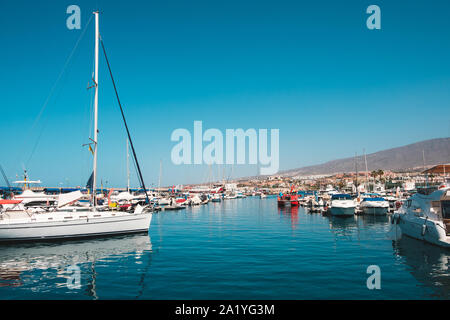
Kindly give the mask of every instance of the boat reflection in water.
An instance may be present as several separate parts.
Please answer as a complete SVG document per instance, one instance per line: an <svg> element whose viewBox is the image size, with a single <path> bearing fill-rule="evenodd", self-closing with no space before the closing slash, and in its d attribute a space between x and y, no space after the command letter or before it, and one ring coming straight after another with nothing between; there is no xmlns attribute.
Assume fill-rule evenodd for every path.
<svg viewBox="0 0 450 320"><path fill-rule="evenodd" d="M148 271L150 265L152 248L150 238L147 234L127 235L96 239L61 242L26 243L13 245L0 245L0 287L15 287L20 290L28 290L41 293L60 291L61 295L69 293L80 298L99 298L97 291L97 277L111 265L116 263L118 270L126 264L126 268L140 271L135 275L140 279L136 280L143 285L145 275ZM73 278L74 268L80 270L80 290L73 290L68 285L69 279ZM120 272L116 275L120 278Z"/></svg>
<svg viewBox="0 0 450 320"><path fill-rule="evenodd" d="M285 218L289 218L291 222L291 227L292 229L296 229L298 225L298 221L299 219L298 215L299 211L299 207L297 206L281 206L283 207L278 207L278 211L281 216Z"/></svg>
<svg viewBox="0 0 450 320"><path fill-rule="evenodd" d="M432 297L440 299L450 299L450 284L449 269L450 251L441 248L409 237L403 236L399 241L393 241L393 248L396 255L402 258L404 262L409 268L410 273L420 284L433 290Z"/></svg>
<svg viewBox="0 0 450 320"><path fill-rule="evenodd" d="M391 226L389 222L389 217L385 216L376 216L372 215L368 216L363 215L359 216L354 215L353 217L334 216L326 216L329 222L330 230L335 236L343 237L349 239L356 239L360 240L371 239L389 240L389 233Z"/></svg>

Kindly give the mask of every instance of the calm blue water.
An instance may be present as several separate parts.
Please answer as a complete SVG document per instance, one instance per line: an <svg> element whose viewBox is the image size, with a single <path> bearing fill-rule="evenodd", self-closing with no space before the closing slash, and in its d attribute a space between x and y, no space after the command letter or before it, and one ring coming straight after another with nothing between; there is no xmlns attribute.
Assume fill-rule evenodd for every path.
<svg viewBox="0 0 450 320"><path fill-rule="evenodd" d="M274 198L270 199L247 198L209 204L180 211L154 214L149 235L134 235L92 240L7 246L0 246L0 299L448 299L450 295L450 281L448 269L449 251L404 237L398 241L391 240L392 226L387 217L366 217L338 218L306 213L303 209L278 209ZM368 265L378 265L381 269L381 290L369 290L366 285ZM67 280L71 273L69 265L80 268L80 288L68 288Z"/></svg>

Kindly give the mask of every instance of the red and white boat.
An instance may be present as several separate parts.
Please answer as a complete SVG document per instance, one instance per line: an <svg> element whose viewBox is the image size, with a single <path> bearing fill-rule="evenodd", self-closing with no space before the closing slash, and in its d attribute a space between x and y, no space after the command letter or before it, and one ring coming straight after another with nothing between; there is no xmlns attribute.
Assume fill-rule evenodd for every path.
<svg viewBox="0 0 450 320"><path fill-rule="evenodd" d="M277 200L278 204L278 206L299 206L299 196L292 186L291 189L289 193L285 194L281 194L279 195Z"/></svg>

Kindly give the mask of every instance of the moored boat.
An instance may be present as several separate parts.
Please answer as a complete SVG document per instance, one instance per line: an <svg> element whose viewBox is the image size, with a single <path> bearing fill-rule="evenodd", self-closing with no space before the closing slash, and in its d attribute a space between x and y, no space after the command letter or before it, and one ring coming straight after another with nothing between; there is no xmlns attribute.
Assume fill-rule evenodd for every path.
<svg viewBox="0 0 450 320"><path fill-rule="evenodd" d="M355 202L349 194L333 194L331 198L331 204L330 209L331 215L340 216L352 216L355 214L356 204Z"/></svg>
<svg viewBox="0 0 450 320"><path fill-rule="evenodd" d="M403 234L416 239L443 247L450 248L450 187L447 185L429 194L416 193L407 200L398 211L396 211L392 218L392 222L398 224Z"/></svg>
<svg viewBox="0 0 450 320"><path fill-rule="evenodd" d="M221 202L222 199L220 195L221 194L215 193L212 198L211 201L214 202Z"/></svg>
<svg viewBox="0 0 450 320"><path fill-rule="evenodd" d="M299 206L298 194L292 193L290 194L281 194L279 195L277 200L278 206Z"/></svg>
<svg viewBox="0 0 450 320"><path fill-rule="evenodd" d="M377 215L386 215L388 212L389 206L389 202L387 201L382 197L367 197L362 200L360 204L360 208L363 212L364 214Z"/></svg>
<svg viewBox="0 0 450 320"><path fill-rule="evenodd" d="M95 44L94 87L95 91L94 102L94 137L91 144L93 149L93 172L88 182L89 188L93 191L91 195L91 203L89 207L73 205L85 196L79 191L58 195L57 205L34 208L24 206L11 210L8 205L20 206L24 204L2 204L0 210L0 241L32 241L39 240L76 238L112 235L130 233L148 232L152 216L148 206L142 206L138 204L123 211L116 207L112 208L99 205L96 190L97 179L98 117L98 57L100 40L99 27L99 12L94 12L95 18ZM121 105L119 101L124 123L135 159L141 185L146 195L146 202L150 204L138 162L136 158L131 138ZM28 198L38 199L47 202L45 196L27 193L18 199L26 202ZM107 62L106 52L104 51ZM26 198L27 194L31 196Z"/></svg>

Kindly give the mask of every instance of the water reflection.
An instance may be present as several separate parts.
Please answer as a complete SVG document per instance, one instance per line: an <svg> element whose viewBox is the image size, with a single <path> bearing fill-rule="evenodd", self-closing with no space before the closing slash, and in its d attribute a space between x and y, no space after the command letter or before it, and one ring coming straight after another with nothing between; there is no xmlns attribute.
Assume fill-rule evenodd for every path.
<svg viewBox="0 0 450 320"><path fill-rule="evenodd" d="M414 278L419 281L422 285L433 289L433 297L435 298L450 299L450 284L449 265L450 253L448 250L417 240L405 236L401 239L397 241L393 241L393 248L396 255L402 258L405 264L409 267L409 271Z"/></svg>
<svg viewBox="0 0 450 320"><path fill-rule="evenodd" d="M298 225L298 221L299 219L298 215L299 211L299 207L297 206L289 206L287 207L279 207L278 210L280 215L285 218L289 219L291 223L291 227L292 229L296 229Z"/></svg>
<svg viewBox="0 0 450 320"><path fill-rule="evenodd" d="M381 216L373 215L362 215L356 217L358 221L360 221L362 226L370 227L373 226L383 224L390 222L390 220L389 216L385 215L379 215Z"/></svg>
<svg viewBox="0 0 450 320"><path fill-rule="evenodd" d="M357 217L355 216L346 217L336 216L326 216L329 221L329 225L331 229L340 230L354 229L357 225Z"/></svg>
<svg viewBox="0 0 450 320"><path fill-rule="evenodd" d="M46 291L58 289L67 291L67 279L74 274L68 271L68 266L76 266L81 269L83 280L83 287L82 294L97 299L97 281L99 274L97 263L103 264L124 258L133 260L135 264L147 264L142 273L141 278L147 273L150 262L152 246L149 235L139 234L141 235L128 235L99 239L68 241L69 242L31 243L8 245L1 245L0 250L0 287L31 288L39 286L38 291ZM142 278L139 283L144 283ZM128 262L126 266L130 267Z"/></svg>

